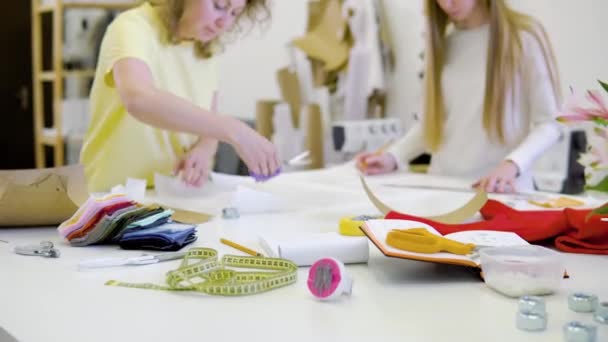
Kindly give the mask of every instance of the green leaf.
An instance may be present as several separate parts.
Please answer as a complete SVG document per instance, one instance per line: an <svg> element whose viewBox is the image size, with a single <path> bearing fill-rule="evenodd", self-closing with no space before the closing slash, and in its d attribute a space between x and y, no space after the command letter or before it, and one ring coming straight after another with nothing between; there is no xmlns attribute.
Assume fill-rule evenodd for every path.
<svg viewBox="0 0 608 342"><path fill-rule="evenodd" d="M589 190L593 190L603 192L608 192L608 177L605 178L597 184L593 186L586 186L585 188Z"/></svg>
<svg viewBox="0 0 608 342"><path fill-rule="evenodd" d="M608 120L605 119L600 117L594 117L591 121L599 125L604 127L608 127Z"/></svg>
<svg viewBox="0 0 608 342"><path fill-rule="evenodd" d="M592 210L586 217L584 221L588 221L591 217L598 215L607 215L608 213L608 203L606 203L601 206ZM608 176L601 181L601 182L594 186L585 186L586 191L587 190L592 190L602 192L608 192Z"/></svg>
<svg viewBox="0 0 608 342"><path fill-rule="evenodd" d="M600 80L598 80L599 83L606 92L608 92L608 84Z"/></svg>
<svg viewBox="0 0 608 342"><path fill-rule="evenodd" d="M605 204L600 207L593 210L586 215L585 220L586 222L590 219L595 216L603 216L607 214L608 214L608 205L606 204Z"/></svg>
<svg viewBox="0 0 608 342"><path fill-rule="evenodd" d="M608 205L604 204L604 205L600 207L595 209L592 211L594 214L603 215L608 214Z"/></svg>

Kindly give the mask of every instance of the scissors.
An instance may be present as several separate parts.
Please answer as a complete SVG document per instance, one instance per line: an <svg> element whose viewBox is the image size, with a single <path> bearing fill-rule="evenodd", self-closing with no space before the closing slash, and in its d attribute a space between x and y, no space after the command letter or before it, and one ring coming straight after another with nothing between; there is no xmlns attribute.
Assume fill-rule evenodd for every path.
<svg viewBox="0 0 608 342"><path fill-rule="evenodd" d="M469 255L476 249L476 245L469 243L467 244L445 238L441 236L433 234L424 228L414 228L404 230L394 229L387 234L386 243L391 246L403 250L412 252L429 254L443 252L441 251L459 255Z"/></svg>
<svg viewBox="0 0 608 342"><path fill-rule="evenodd" d="M79 268L97 268L118 266L133 265L137 266L140 265L154 264L160 262L174 260L182 258L186 256L187 252L175 252L171 253L167 253L154 255L146 255L123 258L100 258L83 260L79 264Z"/></svg>

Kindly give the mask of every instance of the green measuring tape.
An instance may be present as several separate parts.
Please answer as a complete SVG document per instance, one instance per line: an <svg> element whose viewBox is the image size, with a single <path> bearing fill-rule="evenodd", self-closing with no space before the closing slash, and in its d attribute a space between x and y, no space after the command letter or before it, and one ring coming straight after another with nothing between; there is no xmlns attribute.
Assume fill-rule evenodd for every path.
<svg viewBox="0 0 608 342"><path fill-rule="evenodd" d="M219 262L216 250L208 248L192 248L188 252L177 269L168 272L166 278L166 285L160 285L148 283L126 283L114 280L107 281L105 285L169 291L191 291L202 292L210 295L231 296L240 296L256 294L285 286L296 282L297 276L297 265L290 261L278 258L255 257L226 255ZM265 270L252 272L239 272L226 267Z"/></svg>

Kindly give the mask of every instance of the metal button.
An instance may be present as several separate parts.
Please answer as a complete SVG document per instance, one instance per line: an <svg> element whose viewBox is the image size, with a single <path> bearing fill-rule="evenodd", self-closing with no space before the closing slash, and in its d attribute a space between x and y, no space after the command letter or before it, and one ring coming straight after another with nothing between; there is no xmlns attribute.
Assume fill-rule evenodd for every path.
<svg viewBox="0 0 608 342"><path fill-rule="evenodd" d="M518 329L526 331L540 331L545 330L547 324L547 320L546 315L534 313L527 311L520 311L517 313L516 324Z"/></svg>
<svg viewBox="0 0 608 342"><path fill-rule="evenodd" d="M606 324L608 324L608 302L601 302L597 307L596 311L594 315L594 319L599 323Z"/></svg>
<svg viewBox="0 0 608 342"><path fill-rule="evenodd" d="M519 311L524 312L526 311L532 313L542 315L546 314L545 302L543 298L535 296L524 296L519 299Z"/></svg>
<svg viewBox="0 0 608 342"><path fill-rule="evenodd" d="M566 324L563 329L564 333L565 341L570 342L595 342L597 338L597 327L591 325L587 325L579 322L574 321Z"/></svg>
<svg viewBox="0 0 608 342"><path fill-rule="evenodd" d="M240 217L238 209L233 207L228 207L230 208L223 208L222 211L222 217L225 219L236 219Z"/></svg>
<svg viewBox="0 0 608 342"><path fill-rule="evenodd" d="M571 310L577 312L594 312L598 305L598 298L596 295L577 292L572 294L568 297L568 305Z"/></svg>

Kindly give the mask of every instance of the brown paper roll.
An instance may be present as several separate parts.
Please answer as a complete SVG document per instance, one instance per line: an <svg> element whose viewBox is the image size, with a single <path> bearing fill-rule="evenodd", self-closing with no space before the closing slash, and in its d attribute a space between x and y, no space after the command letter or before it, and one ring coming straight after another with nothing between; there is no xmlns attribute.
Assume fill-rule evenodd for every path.
<svg viewBox="0 0 608 342"><path fill-rule="evenodd" d="M259 100L256 104L256 128L257 132L266 138L270 140L274 131L273 124L273 114L275 105L279 103L279 101L273 100Z"/></svg>
<svg viewBox="0 0 608 342"><path fill-rule="evenodd" d="M324 168L323 137L323 130L322 115L318 104L310 104L307 111L308 117L308 122L306 135L307 143L306 142L307 148L310 152L311 163L310 168L313 169Z"/></svg>

